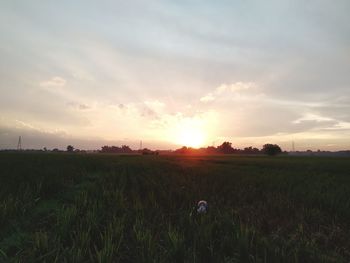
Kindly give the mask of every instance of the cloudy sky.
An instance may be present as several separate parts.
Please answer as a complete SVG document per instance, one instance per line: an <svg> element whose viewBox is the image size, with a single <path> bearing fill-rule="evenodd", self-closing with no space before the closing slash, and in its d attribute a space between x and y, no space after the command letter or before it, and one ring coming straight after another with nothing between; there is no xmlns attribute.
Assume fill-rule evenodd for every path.
<svg viewBox="0 0 350 263"><path fill-rule="evenodd" d="M284 150L290 150L293 140L297 150L314 149L335 150L350 149L350 0L232 1L152 1L67 1L20 1L0 1L0 148L13 148L17 146L18 136L22 136L24 148L65 148L67 144L86 149L98 148L105 144L128 144L137 149L140 139L145 147L167 149L186 144L192 146L217 145L228 139L235 147L258 146L268 142L280 144Z"/></svg>

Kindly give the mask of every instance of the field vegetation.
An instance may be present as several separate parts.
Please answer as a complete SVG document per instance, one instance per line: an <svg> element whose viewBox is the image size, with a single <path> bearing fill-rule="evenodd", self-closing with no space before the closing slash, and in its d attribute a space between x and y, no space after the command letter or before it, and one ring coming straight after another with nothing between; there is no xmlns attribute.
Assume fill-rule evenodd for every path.
<svg viewBox="0 0 350 263"><path fill-rule="evenodd" d="M54 153L1 153L0 161L0 262L255 262L350 262L350 158L235 156L151 156L133 155ZM197 214L196 203L205 199L210 207L206 214Z"/></svg>

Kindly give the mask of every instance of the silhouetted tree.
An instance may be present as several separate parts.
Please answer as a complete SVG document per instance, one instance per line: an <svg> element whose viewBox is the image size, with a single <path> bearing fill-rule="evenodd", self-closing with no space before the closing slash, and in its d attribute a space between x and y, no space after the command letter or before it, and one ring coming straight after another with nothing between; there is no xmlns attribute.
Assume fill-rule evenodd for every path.
<svg viewBox="0 0 350 263"><path fill-rule="evenodd" d="M72 145L68 145L67 148L67 152L73 152L74 151L74 147Z"/></svg>
<svg viewBox="0 0 350 263"><path fill-rule="evenodd" d="M212 146L209 146L207 147L205 152L208 154L216 154L218 151L216 147Z"/></svg>
<svg viewBox="0 0 350 263"><path fill-rule="evenodd" d="M226 154L233 153L234 151L234 149L232 147L232 143L228 142L224 142L219 146L218 145L217 150L222 153Z"/></svg>
<svg viewBox="0 0 350 263"><path fill-rule="evenodd" d="M185 154L189 152L189 148L188 148L185 146L184 146L180 148L175 150L174 152L178 154Z"/></svg>
<svg viewBox="0 0 350 263"><path fill-rule="evenodd" d="M144 155L158 155L158 152L150 150L151 149L145 148L141 150L141 154Z"/></svg>
<svg viewBox="0 0 350 263"><path fill-rule="evenodd" d="M125 145L121 146L123 147L111 146L105 146L101 147L101 151L99 152L106 153L131 153L133 152L131 148L129 146Z"/></svg>
<svg viewBox="0 0 350 263"><path fill-rule="evenodd" d="M259 154L260 151L258 150L260 149L254 148L251 146L250 147L246 147L241 151L245 154Z"/></svg>
<svg viewBox="0 0 350 263"><path fill-rule="evenodd" d="M264 147L263 148L262 151L266 154L272 156L278 154L282 152L281 148L276 144L266 144L262 146Z"/></svg>
<svg viewBox="0 0 350 263"><path fill-rule="evenodd" d="M126 145L122 145L121 149L123 153L132 153L132 151L130 147Z"/></svg>

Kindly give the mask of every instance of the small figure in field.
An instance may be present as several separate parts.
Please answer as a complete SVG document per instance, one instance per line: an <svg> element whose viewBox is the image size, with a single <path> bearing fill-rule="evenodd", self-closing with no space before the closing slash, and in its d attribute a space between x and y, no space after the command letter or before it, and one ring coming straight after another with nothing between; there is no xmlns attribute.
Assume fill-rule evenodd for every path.
<svg viewBox="0 0 350 263"><path fill-rule="evenodd" d="M208 208L208 205L206 201L204 200L202 200L198 202L197 207L197 211L199 214L203 214L207 212Z"/></svg>

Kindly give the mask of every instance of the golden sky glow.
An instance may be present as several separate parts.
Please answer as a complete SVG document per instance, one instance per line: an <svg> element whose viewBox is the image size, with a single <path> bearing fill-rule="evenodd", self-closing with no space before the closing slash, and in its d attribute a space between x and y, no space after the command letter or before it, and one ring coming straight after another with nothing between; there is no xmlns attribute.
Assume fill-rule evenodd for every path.
<svg viewBox="0 0 350 263"><path fill-rule="evenodd" d="M155 149L174 149L182 146L199 147L231 141L234 147L254 146L260 148L265 143L276 143L290 151L293 140L298 150L314 149L337 150L350 149L350 68L349 49L350 33L349 0L339 0L336 5L331 1L233 1L137 1L73 1L63 0L58 2L0 1L0 16L4 21L0 26L0 149L16 147L18 137L22 136L23 148L65 148L68 143L83 149L95 149L105 145L130 145L134 150L142 139L144 147Z"/></svg>
<svg viewBox="0 0 350 263"><path fill-rule="evenodd" d="M195 147L193 148L203 147L207 145L208 145L208 141L206 139L206 129L200 125L200 123L195 122L197 121L186 120L184 121L178 125L175 137L173 139L177 144L189 147Z"/></svg>

